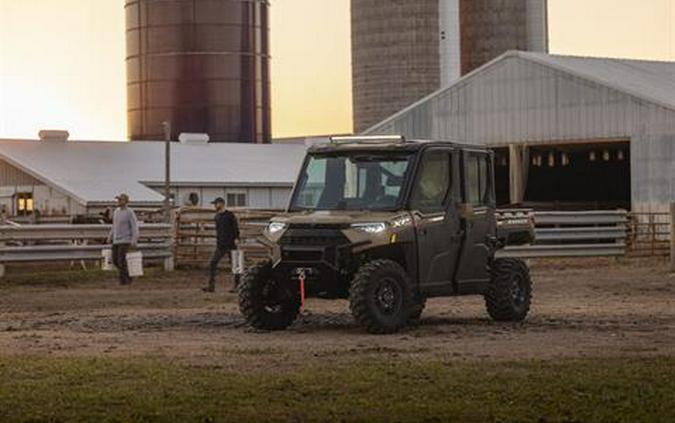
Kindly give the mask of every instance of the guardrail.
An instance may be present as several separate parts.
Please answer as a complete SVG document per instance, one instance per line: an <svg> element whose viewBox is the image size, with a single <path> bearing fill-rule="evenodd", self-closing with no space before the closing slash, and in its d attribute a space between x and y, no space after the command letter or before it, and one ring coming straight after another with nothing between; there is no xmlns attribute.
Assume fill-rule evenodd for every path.
<svg viewBox="0 0 675 423"><path fill-rule="evenodd" d="M628 214L625 210L609 211L551 212L534 212L535 232L536 236L534 245L514 246L508 247L498 252L497 257L545 258L543 257L580 257L603 256L622 256L626 254L626 246Z"/></svg>
<svg viewBox="0 0 675 423"><path fill-rule="evenodd" d="M109 247L104 244L111 229L111 225L56 225L49 224L45 225L0 226L0 276L4 275L4 265L11 263L37 263L42 262L97 261L102 259L102 250ZM166 270L173 270L174 265L173 242L173 226L168 224L139 224L140 237L138 247L146 259L162 259Z"/></svg>

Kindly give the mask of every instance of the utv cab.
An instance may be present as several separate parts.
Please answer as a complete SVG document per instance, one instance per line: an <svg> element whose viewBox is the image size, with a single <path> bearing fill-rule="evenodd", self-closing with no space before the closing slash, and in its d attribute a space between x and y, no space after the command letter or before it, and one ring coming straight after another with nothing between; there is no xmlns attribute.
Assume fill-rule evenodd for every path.
<svg viewBox="0 0 675 423"><path fill-rule="evenodd" d="M428 297L478 295L484 296L488 314L497 321L519 321L525 318L530 307L532 289L528 268L522 260L495 257L495 253L509 242L528 243L533 240L533 225L527 220L511 227L505 221L498 227L495 212L493 153L487 149L447 142L408 141L401 137L341 137L309 148L293 192L287 212L271 220L261 241L270 248L271 260L247 270L239 289L240 310L248 323L257 329L280 330L290 326L298 315L305 297L348 298L354 319L371 333L392 333L420 318Z"/></svg>

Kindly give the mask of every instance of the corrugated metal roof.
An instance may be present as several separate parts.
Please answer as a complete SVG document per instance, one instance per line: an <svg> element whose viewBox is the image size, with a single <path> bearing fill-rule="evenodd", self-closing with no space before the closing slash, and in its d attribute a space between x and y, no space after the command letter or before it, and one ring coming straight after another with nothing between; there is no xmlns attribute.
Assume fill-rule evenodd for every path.
<svg viewBox="0 0 675 423"><path fill-rule="evenodd" d="M517 55L525 59L534 61L593 81L607 86L619 91L635 96L671 109L675 110L675 62L634 60L628 59L565 56L531 52L511 52L506 54Z"/></svg>
<svg viewBox="0 0 675 423"><path fill-rule="evenodd" d="M555 69L608 87L615 90L671 110L675 111L675 62L591 57L567 56L533 52L513 51L508 51L477 69L456 80L451 84L436 91L366 130L362 134L376 134L380 128L422 105L454 88L471 80L494 65L507 59L515 57Z"/></svg>
<svg viewBox="0 0 675 423"><path fill-rule="evenodd" d="M143 184L161 184L164 179L164 142L95 142L89 141L43 142L31 140L0 140L0 158L52 186L63 191L83 203L96 202L109 202L118 192L127 192L134 202L162 202L162 195ZM172 143L171 182L178 184L202 184L226 186L259 185L265 186L290 185L294 182L306 149L305 145L275 145L220 143L200 145L188 145Z"/></svg>

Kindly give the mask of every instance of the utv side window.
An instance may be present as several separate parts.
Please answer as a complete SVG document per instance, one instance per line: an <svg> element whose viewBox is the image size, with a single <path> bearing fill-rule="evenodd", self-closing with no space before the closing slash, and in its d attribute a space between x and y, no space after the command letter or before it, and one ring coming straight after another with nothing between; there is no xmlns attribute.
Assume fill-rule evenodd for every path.
<svg viewBox="0 0 675 423"><path fill-rule="evenodd" d="M410 205L412 209L416 209L425 212L433 212L445 210L445 203L448 197L451 185L450 154L448 151L432 151L425 152L422 158L415 184L413 188Z"/></svg>
<svg viewBox="0 0 675 423"><path fill-rule="evenodd" d="M491 192L490 177L489 156L482 154L468 154L465 162L466 170L465 193L465 202L477 207L488 206L491 204Z"/></svg>

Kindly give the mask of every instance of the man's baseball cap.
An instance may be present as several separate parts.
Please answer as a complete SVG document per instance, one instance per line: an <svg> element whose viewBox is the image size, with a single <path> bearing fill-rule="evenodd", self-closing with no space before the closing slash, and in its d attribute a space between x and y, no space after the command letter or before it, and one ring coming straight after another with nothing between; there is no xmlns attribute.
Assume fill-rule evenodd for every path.
<svg viewBox="0 0 675 423"><path fill-rule="evenodd" d="M210 203L213 204L225 204L225 200L221 197L217 197Z"/></svg>
<svg viewBox="0 0 675 423"><path fill-rule="evenodd" d="M119 193L114 199L121 200L129 201L129 196L125 193Z"/></svg>

